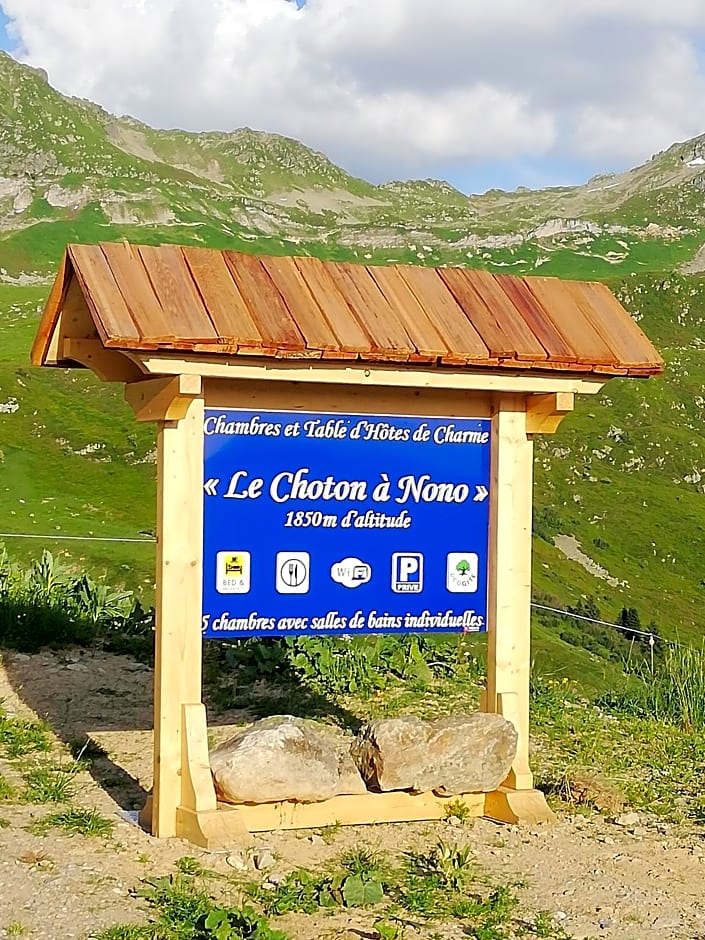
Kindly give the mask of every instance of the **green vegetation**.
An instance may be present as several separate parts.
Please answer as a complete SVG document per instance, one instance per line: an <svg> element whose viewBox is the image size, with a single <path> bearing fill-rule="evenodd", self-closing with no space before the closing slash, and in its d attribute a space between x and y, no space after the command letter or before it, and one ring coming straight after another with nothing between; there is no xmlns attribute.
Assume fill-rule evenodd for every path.
<svg viewBox="0 0 705 940"><path fill-rule="evenodd" d="M544 913L521 917L516 885L492 885L474 861L469 846L455 846L440 841L428 852L392 859L360 846L341 856L328 871L314 873L306 869L296 869L275 885L271 881L244 886L253 906L232 906L229 898L238 887L221 880L206 882L208 873L196 871L197 866L178 864L179 873L167 878L149 879L137 894L148 902L151 914L149 924L114 927L97 935L97 940L285 940L288 935L277 928L278 918L293 914L333 916L339 911L353 908L373 926L378 940L403 940L405 929L437 928L452 922L463 935L480 940L511 940L528 935L560 940L571 938Z"/></svg>
<svg viewBox="0 0 705 940"><path fill-rule="evenodd" d="M60 564L45 549L41 558L25 570L10 561L6 551L0 545L0 644L20 650L35 650L47 645L84 645L101 639L108 647L128 633L133 643L151 636L153 625L152 612L145 612L129 591L112 591L103 584L95 584L88 575L77 576ZM13 726L12 734L13 748L22 747L21 729ZM26 730L31 740L37 729L33 727ZM3 729L0 723L0 745L3 741Z"/></svg>
<svg viewBox="0 0 705 940"><path fill-rule="evenodd" d="M167 878L163 878L147 881L145 887L139 893L147 902L153 912L153 918L149 924L113 927L96 935L96 940L287 940L285 933L271 929L265 920L250 908L237 908L218 904L190 876L180 874Z"/></svg>
<svg viewBox="0 0 705 940"><path fill-rule="evenodd" d="M17 937L24 936L27 932L26 926L19 921L11 921L5 928L5 933L7 937Z"/></svg>
<svg viewBox="0 0 705 940"><path fill-rule="evenodd" d="M72 807L63 811L46 815L30 826L31 831L37 834L44 835L53 830L60 830L71 835L77 834L92 837L107 838L112 835L114 828L114 822L92 809Z"/></svg>
<svg viewBox="0 0 705 940"><path fill-rule="evenodd" d="M64 803L70 800L74 793L73 782L74 772L57 767L43 765L27 769L24 774L25 787L21 795L23 802L40 804L49 803Z"/></svg>

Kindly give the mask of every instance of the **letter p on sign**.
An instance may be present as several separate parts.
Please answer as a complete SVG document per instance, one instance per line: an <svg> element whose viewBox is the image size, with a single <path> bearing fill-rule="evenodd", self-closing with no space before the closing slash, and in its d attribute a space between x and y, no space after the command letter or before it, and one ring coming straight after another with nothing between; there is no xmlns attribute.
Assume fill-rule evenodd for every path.
<svg viewBox="0 0 705 940"><path fill-rule="evenodd" d="M392 569L391 588L396 593L420 593L423 588L423 555L419 553L394 553L392 557Z"/></svg>

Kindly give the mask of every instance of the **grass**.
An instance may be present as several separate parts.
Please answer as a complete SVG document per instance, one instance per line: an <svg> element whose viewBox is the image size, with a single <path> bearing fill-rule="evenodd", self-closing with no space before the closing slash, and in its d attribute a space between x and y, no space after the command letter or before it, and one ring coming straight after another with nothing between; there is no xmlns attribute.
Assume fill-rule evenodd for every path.
<svg viewBox="0 0 705 940"><path fill-rule="evenodd" d="M53 830L59 830L71 835L80 835L99 838L108 838L112 836L115 824L94 809L72 807L63 811L50 814L32 824L31 831L37 834L44 835Z"/></svg>
<svg viewBox="0 0 705 940"><path fill-rule="evenodd" d="M4 776L0 774L0 802L9 802L13 800L16 794L15 789Z"/></svg>
<svg viewBox="0 0 705 940"><path fill-rule="evenodd" d="M613 711L653 719L682 729L686 734L705 733L705 652L701 649L678 647L668 647L664 657L653 672L643 663L638 666L637 674L640 681L619 692L606 693L602 698L602 702Z"/></svg>
<svg viewBox="0 0 705 940"><path fill-rule="evenodd" d="M26 935L28 932L28 928L19 921L11 921L5 928L5 933L7 937L18 937Z"/></svg>
<svg viewBox="0 0 705 940"><path fill-rule="evenodd" d="M523 914L516 884L492 884L474 860L470 848L440 842L426 851L395 859L359 845L332 861L324 872L298 868L276 885L245 885L250 900L246 906L233 906L229 897L242 889L221 879L214 882L187 858L177 862L178 872L170 877L147 879L136 893L148 903L149 920L148 924L115 926L95 936L98 940L287 940L287 935L278 928L279 918L294 914L331 915L337 911L354 910L357 922L366 935L381 940L403 940L407 928L435 937L452 922L454 931L477 940L509 940L528 935L560 940L569 936L545 914ZM336 927L318 926L326 934Z"/></svg>
<svg viewBox="0 0 705 940"><path fill-rule="evenodd" d="M217 903L192 877L180 874L171 877L147 881L139 893L148 904L151 914L149 923L142 925L129 925L112 927L95 935L95 940L288 940L283 932L272 929L266 920L251 908L234 907Z"/></svg>
<svg viewBox="0 0 705 940"><path fill-rule="evenodd" d="M49 803L64 803L70 800L74 792L73 773L51 766L38 766L27 770L23 773L25 786L21 794L21 800L26 803L40 804Z"/></svg>
<svg viewBox="0 0 705 940"><path fill-rule="evenodd" d="M539 678L534 684L532 711L534 741L533 762L537 785L563 805L611 814L626 806L677 822L688 820L700 823L705 817L700 782L705 769L705 734L701 731L665 724L649 715L629 712L621 701L616 706L602 698L587 700L574 685Z"/></svg>

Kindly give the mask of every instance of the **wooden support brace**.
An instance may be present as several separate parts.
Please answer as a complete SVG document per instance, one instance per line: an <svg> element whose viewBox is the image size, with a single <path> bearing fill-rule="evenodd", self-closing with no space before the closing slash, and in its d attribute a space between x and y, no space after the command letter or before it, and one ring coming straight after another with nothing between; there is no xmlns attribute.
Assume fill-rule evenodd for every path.
<svg viewBox="0 0 705 940"><path fill-rule="evenodd" d="M183 705L182 718L181 777L181 807L198 812L217 810L217 800L210 767L206 715L205 707L202 703Z"/></svg>
<svg viewBox="0 0 705 940"><path fill-rule="evenodd" d="M116 381L128 383L137 382L143 374L135 362L116 350L106 349L98 339L76 339L68 338L63 341L61 349L61 358L74 361L91 370L103 381Z"/></svg>
<svg viewBox="0 0 705 940"><path fill-rule="evenodd" d="M201 394L201 379L199 375L186 374L172 377L149 379L128 384L125 389L125 399L132 408L138 421L181 421L186 415L192 400Z"/></svg>
<svg viewBox="0 0 705 940"><path fill-rule="evenodd" d="M526 413L527 417L526 434L550 434L555 432L566 414L573 410L575 395L571 392L555 392L557 393L527 396L527 408Z"/></svg>

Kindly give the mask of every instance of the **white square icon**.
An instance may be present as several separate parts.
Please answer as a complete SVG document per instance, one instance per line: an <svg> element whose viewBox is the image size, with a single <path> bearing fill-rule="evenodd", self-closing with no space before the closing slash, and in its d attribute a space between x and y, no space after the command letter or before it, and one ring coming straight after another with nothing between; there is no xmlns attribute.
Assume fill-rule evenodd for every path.
<svg viewBox="0 0 705 940"><path fill-rule="evenodd" d="M404 553L399 552L392 555L391 586L394 593L420 593L423 589L423 554L410 552Z"/></svg>
<svg viewBox="0 0 705 940"><path fill-rule="evenodd" d="M219 551L216 556L216 589L219 594L245 594L250 591L251 573L251 560L249 551Z"/></svg>
<svg viewBox="0 0 705 940"><path fill-rule="evenodd" d="M276 558L276 591L281 594L308 594L310 583L310 556L308 552L293 552L278 552Z"/></svg>
<svg viewBox="0 0 705 940"><path fill-rule="evenodd" d="M453 552L447 554L446 579L446 589L452 593L475 593L478 589L478 576L479 558L477 553L469 552Z"/></svg>

